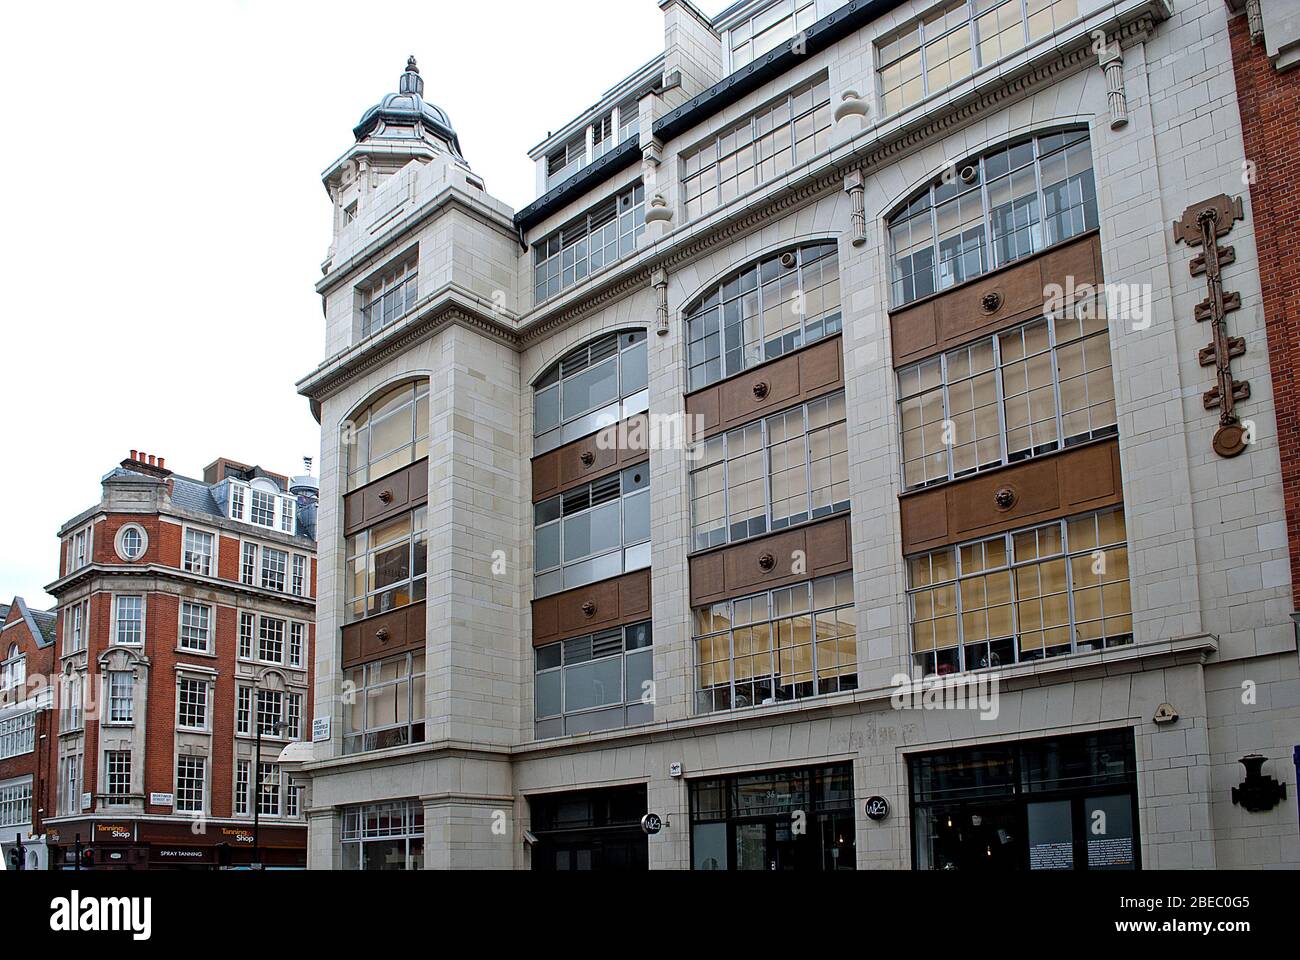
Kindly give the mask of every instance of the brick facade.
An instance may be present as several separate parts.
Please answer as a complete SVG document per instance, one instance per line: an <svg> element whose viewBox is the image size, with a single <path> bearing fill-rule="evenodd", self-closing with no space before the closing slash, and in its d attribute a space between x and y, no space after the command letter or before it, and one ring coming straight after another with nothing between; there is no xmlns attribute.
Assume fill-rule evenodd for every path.
<svg viewBox="0 0 1300 960"><path fill-rule="evenodd" d="M1246 15L1233 17L1229 23L1233 61L1250 182L1249 190L1254 210L1263 306L1272 371L1294 602L1300 609L1300 192L1296 187L1300 174L1300 70L1278 71L1270 60L1262 43L1252 40Z"/></svg>

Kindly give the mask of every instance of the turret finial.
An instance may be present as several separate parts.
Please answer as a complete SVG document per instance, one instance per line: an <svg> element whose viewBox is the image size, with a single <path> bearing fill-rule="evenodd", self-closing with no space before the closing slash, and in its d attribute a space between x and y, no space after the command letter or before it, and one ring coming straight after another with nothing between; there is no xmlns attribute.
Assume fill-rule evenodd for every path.
<svg viewBox="0 0 1300 960"><path fill-rule="evenodd" d="M399 94L423 96L424 84L419 72L415 56L411 54L408 58L405 71L402 75L399 82Z"/></svg>

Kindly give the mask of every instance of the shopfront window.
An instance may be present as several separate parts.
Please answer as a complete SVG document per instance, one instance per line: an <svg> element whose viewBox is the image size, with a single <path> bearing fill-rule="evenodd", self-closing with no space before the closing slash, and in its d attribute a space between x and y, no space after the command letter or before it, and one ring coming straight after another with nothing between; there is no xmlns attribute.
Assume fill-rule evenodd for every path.
<svg viewBox="0 0 1300 960"><path fill-rule="evenodd" d="M852 767L848 763L822 767L771 771L690 782L692 868L698 870L856 870Z"/></svg>
<svg viewBox="0 0 1300 960"><path fill-rule="evenodd" d="M424 832L423 805L417 800L413 799L374 804L346 807L342 811L341 869L374 871L393 870L423 870Z"/></svg>
<svg viewBox="0 0 1300 960"><path fill-rule="evenodd" d="M909 758L913 819L913 852L915 869L985 871L1054 870L1131 870L1139 867L1135 749L1131 729L916 755Z"/></svg>
<svg viewBox="0 0 1300 960"><path fill-rule="evenodd" d="M531 852L532 870L551 872L586 871L632 871L648 869L648 837L641 829L640 820L648 811L646 785L539 795L529 798L530 821L529 830L538 839Z"/></svg>

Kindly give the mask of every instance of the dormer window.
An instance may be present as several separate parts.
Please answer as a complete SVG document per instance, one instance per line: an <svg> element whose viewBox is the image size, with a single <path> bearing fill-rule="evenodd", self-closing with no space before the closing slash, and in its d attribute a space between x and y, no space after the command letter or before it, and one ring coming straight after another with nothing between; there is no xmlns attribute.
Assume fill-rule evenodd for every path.
<svg viewBox="0 0 1300 960"><path fill-rule="evenodd" d="M740 69L811 26L817 20L816 0L778 0L776 2L734 26L728 31L731 72Z"/></svg>
<svg viewBox="0 0 1300 960"><path fill-rule="evenodd" d="M228 497L229 515L231 519L282 532L292 535L296 534L296 498L291 495L281 493L273 481L262 477L248 483L232 480L227 481L229 489Z"/></svg>
<svg viewBox="0 0 1300 960"><path fill-rule="evenodd" d="M361 315L361 337L366 337L393 323L414 307L418 294L418 260L413 256L402 261L398 266L383 273L367 283L360 291L362 300Z"/></svg>

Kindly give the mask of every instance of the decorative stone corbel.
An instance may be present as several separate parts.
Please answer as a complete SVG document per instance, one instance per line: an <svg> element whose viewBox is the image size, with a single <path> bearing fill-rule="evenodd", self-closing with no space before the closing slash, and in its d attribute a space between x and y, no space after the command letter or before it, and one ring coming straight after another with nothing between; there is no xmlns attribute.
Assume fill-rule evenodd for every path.
<svg viewBox="0 0 1300 960"><path fill-rule="evenodd" d="M658 168L662 161L663 144L658 140L653 140L642 147L642 160L643 164L651 167Z"/></svg>
<svg viewBox="0 0 1300 960"><path fill-rule="evenodd" d="M1099 64L1105 76L1109 109L1111 116L1110 129L1119 129L1127 125L1129 120L1125 82L1123 72L1123 57L1118 43L1113 46L1106 44L1099 55Z"/></svg>
<svg viewBox="0 0 1300 960"><path fill-rule="evenodd" d="M656 333L660 336L666 336L669 331L669 314L667 298L668 282L668 275L666 269L658 268L653 272L651 281L656 294L656 306L657 322Z"/></svg>
<svg viewBox="0 0 1300 960"><path fill-rule="evenodd" d="M864 180L860 170L854 170L845 176L844 189L849 195L851 202L851 214L850 231L851 241L854 246L862 246L866 240L866 223L864 189Z"/></svg>
<svg viewBox="0 0 1300 960"><path fill-rule="evenodd" d="M843 92L841 101L835 108L833 115L837 133L842 137L850 137L865 129L870 111L870 104L854 89L848 89Z"/></svg>
<svg viewBox="0 0 1300 960"><path fill-rule="evenodd" d="M1247 19L1249 35L1253 43L1261 43L1264 38L1264 30L1260 0L1245 0L1244 6Z"/></svg>

